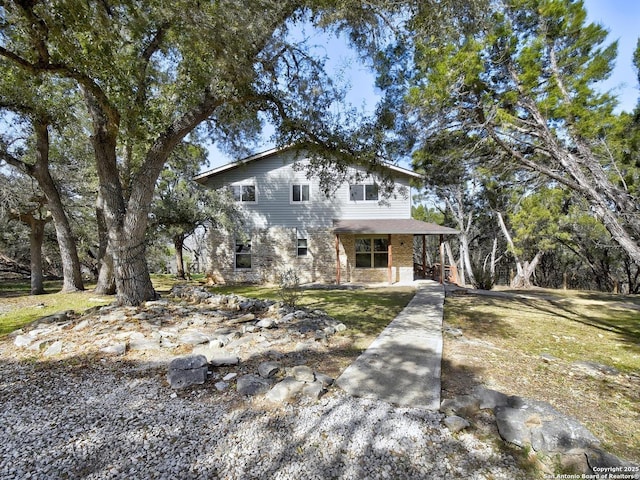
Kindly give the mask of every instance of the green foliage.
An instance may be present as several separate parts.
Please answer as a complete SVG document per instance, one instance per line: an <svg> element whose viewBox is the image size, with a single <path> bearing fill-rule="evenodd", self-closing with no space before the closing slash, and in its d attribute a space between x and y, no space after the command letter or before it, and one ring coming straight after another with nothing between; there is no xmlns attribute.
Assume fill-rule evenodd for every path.
<svg viewBox="0 0 640 480"><path fill-rule="evenodd" d="M496 278L486 266L478 264L472 265L473 281L473 286L478 289L485 290L491 290L494 286L496 282Z"/></svg>

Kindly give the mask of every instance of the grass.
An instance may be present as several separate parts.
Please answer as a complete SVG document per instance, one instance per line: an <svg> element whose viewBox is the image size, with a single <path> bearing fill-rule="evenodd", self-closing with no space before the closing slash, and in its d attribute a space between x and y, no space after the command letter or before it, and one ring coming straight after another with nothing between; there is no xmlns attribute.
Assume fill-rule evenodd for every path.
<svg viewBox="0 0 640 480"><path fill-rule="evenodd" d="M640 460L640 432L637 427L640 396L640 297L569 291L536 290L524 292L499 292L491 296L469 294L448 296L445 306L445 322L465 333L462 339L445 336L445 356L443 364L443 387L458 395L478 382L506 393L547 401L559 410L575 417L602 441L604 447L615 454L634 461ZM590 374L576 367L575 362L592 362L616 368L620 375ZM551 359L545 361L542 354Z"/></svg>
<svg viewBox="0 0 640 480"><path fill-rule="evenodd" d="M364 349L389 323L408 303L415 294L415 289L411 287L379 287L381 288L345 289L332 288L322 289L307 289L303 290L297 305L310 309L318 309L326 311L329 315L342 322L348 327L350 333L358 342L357 348ZM246 286L229 286L213 287L210 291L225 294L234 293L245 297L279 300L278 289L274 287L254 286Z"/></svg>

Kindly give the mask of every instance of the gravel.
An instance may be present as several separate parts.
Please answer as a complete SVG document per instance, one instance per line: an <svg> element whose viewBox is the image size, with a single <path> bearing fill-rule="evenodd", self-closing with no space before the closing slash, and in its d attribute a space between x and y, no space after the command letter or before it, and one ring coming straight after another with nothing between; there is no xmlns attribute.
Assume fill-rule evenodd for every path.
<svg viewBox="0 0 640 480"><path fill-rule="evenodd" d="M499 450L491 439L482 440L468 432L452 434L443 426L441 413L412 408L397 408L383 402L349 397L339 389L333 389L314 405L271 405L260 399L239 398L234 389L222 392L201 386L175 393L166 383L166 368L138 361L83 361L79 358L62 361L17 361L0 354L0 478L5 479L264 479L509 479L526 478L509 454Z"/></svg>

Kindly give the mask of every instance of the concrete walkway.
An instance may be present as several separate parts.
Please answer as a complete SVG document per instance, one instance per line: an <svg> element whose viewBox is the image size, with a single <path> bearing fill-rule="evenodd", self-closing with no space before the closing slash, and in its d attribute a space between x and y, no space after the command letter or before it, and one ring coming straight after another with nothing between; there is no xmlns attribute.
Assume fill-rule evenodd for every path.
<svg viewBox="0 0 640 480"><path fill-rule="evenodd" d="M440 382L442 347L442 329L444 290L441 285L430 281L421 281L415 296L405 308L355 361L343 373L336 381L337 385L353 396L380 399L399 406L420 407L436 410L440 407Z"/></svg>

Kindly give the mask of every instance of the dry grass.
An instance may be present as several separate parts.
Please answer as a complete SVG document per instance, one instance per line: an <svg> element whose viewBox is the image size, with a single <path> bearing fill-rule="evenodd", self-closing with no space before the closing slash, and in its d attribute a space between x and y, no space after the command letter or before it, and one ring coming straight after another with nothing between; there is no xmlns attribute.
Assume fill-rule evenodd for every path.
<svg viewBox="0 0 640 480"><path fill-rule="evenodd" d="M487 296L464 291L455 292L447 298L445 306L445 322L450 326L461 329L464 335L458 338L446 335L443 363L443 396L449 397L468 392L475 384L482 384L508 394L529 397L548 402L559 410L576 418L601 440L604 448L619 456L637 462L640 458L640 431L638 427L640 414L640 297L617 296L584 292L568 292L536 290L524 292L492 292ZM620 373L616 375L587 373L574 364L585 360L617 369Z"/></svg>

